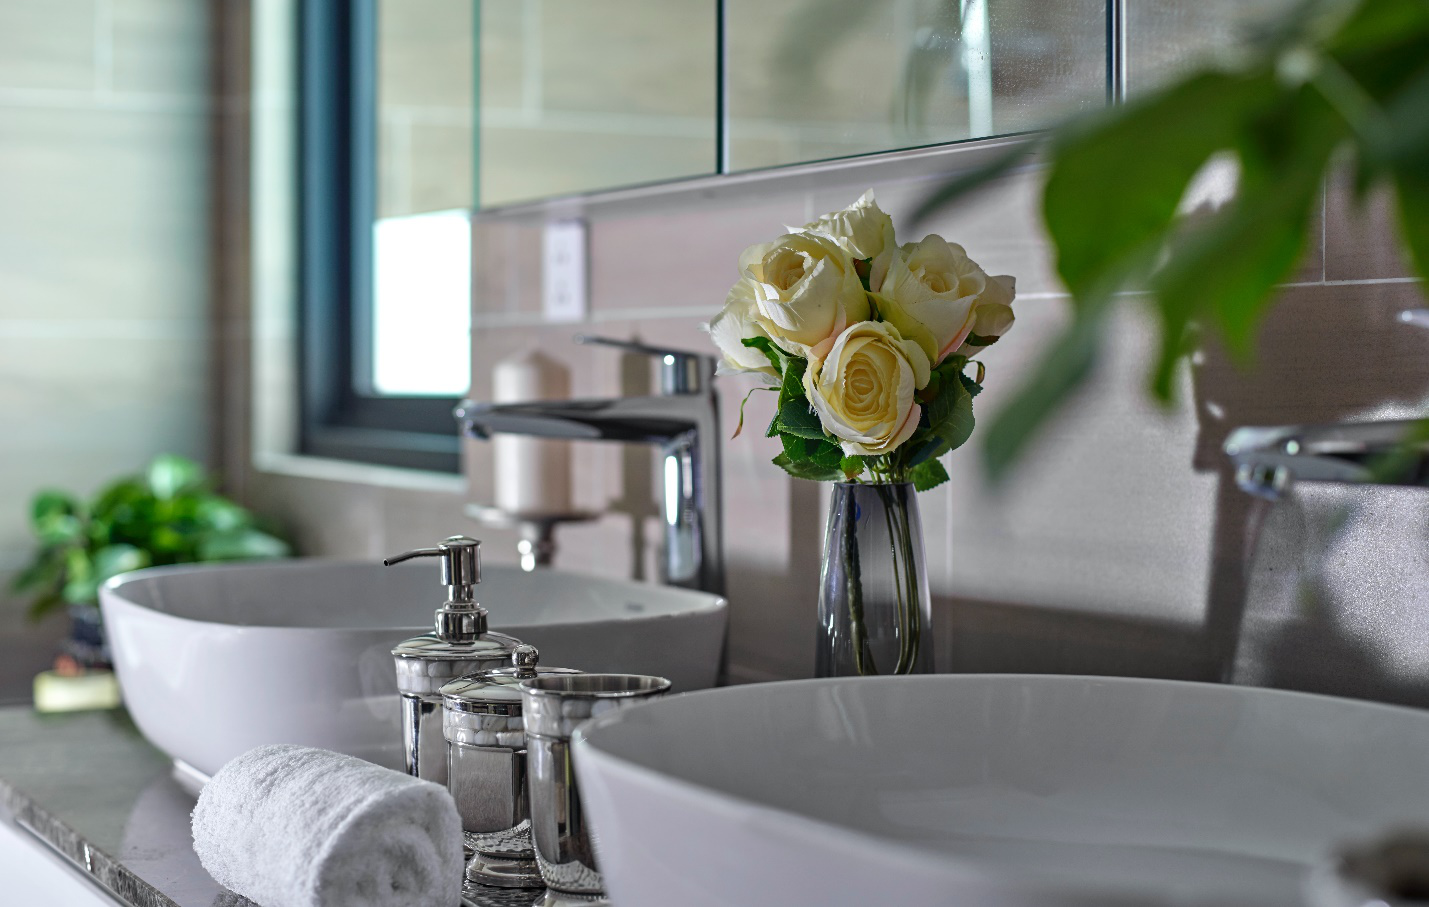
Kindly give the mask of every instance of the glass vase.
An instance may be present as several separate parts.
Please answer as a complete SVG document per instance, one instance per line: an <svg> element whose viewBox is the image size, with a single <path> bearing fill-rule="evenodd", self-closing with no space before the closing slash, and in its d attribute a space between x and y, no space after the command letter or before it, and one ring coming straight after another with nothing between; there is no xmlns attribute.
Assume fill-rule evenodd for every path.
<svg viewBox="0 0 1429 907"><path fill-rule="evenodd" d="M827 524L818 611L817 676L856 676L933 672L931 610L923 538L915 489L911 483L893 484L834 484Z"/></svg>

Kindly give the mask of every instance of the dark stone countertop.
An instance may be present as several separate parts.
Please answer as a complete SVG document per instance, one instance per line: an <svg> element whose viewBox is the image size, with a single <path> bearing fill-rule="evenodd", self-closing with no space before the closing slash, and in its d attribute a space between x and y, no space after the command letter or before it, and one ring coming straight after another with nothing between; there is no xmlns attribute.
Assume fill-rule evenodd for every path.
<svg viewBox="0 0 1429 907"><path fill-rule="evenodd" d="M202 868L192 848L189 817L196 799L172 778L170 760L145 740L123 710L42 716L25 707L0 708L0 807L126 904L136 907L253 907L251 902L223 888ZM541 892L491 890L469 893L467 907L529 907Z"/></svg>

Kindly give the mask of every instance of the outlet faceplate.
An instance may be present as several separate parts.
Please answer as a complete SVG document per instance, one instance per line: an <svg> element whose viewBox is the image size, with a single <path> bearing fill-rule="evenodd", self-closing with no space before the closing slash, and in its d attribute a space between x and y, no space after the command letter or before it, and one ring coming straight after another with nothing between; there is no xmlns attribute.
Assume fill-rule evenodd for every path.
<svg viewBox="0 0 1429 907"><path fill-rule="evenodd" d="M543 244L543 313L546 320L553 322L584 321L588 308L587 230L583 220L565 220L548 223L544 229Z"/></svg>

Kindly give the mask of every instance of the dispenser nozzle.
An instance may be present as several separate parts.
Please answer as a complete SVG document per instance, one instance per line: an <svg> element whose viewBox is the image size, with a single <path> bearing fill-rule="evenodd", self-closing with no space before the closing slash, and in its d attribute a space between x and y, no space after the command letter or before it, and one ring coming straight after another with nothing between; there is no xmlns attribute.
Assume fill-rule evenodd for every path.
<svg viewBox="0 0 1429 907"><path fill-rule="evenodd" d="M447 587L447 602L436 612L435 629L439 637L450 642L470 642L487 631L486 612L475 602L475 587L481 580L480 555L480 541L466 536L451 536L437 547L414 549L383 560L384 566L390 566L417 557L436 557L441 559L442 584Z"/></svg>

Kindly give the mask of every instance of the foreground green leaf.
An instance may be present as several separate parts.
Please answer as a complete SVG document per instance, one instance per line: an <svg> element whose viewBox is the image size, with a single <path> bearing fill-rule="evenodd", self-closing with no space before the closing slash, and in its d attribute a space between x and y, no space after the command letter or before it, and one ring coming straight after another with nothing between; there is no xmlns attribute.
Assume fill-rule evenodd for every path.
<svg viewBox="0 0 1429 907"><path fill-rule="evenodd" d="M916 491L921 492L934 488L948 481L949 477L940 460L934 459L925 462L910 470L909 476L914 485Z"/></svg>

